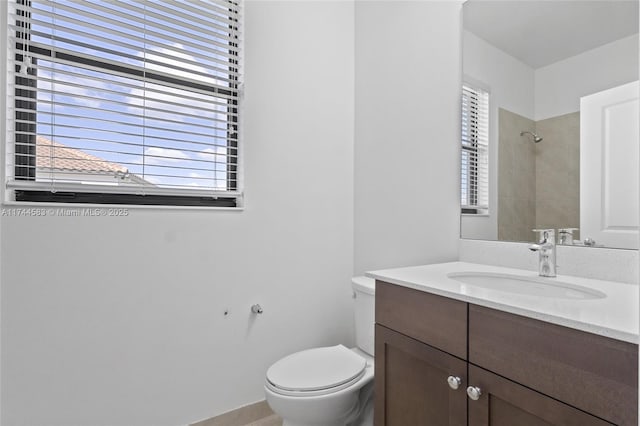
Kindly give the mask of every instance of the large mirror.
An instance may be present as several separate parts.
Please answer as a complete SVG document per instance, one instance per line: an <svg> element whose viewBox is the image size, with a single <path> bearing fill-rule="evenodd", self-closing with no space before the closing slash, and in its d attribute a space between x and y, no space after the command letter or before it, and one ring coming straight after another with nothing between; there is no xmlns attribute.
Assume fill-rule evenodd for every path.
<svg viewBox="0 0 640 426"><path fill-rule="evenodd" d="M596 247L637 248L638 240L638 25L638 0L579 1L469 0L463 6L463 133L461 238L508 241L534 241L533 228L573 229L573 241L567 232L563 232L563 243L578 245L594 241ZM465 149L465 134L480 134L480 140L472 140L475 151ZM466 104L472 105L474 115L465 117ZM482 110L482 96L489 98L486 111ZM479 162L465 165L465 156ZM603 122L607 128L592 125Z"/></svg>

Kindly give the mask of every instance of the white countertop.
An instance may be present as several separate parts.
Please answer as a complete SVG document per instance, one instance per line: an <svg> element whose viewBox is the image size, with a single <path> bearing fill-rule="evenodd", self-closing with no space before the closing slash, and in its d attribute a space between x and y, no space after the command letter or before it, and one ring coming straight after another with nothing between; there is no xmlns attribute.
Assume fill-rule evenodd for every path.
<svg viewBox="0 0 640 426"><path fill-rule="evenodd" d="M367 272L366 276L394 284L463 301L596 334L636 344L640 343L639 332L639 285L629 284L563 275L547 279L584 287L604 293L607 297L594 299L560 299L492 290L463 283L447 276L450 273L471 272L508 274L531 278L538 278L538 272L480 264L461 262L446 263L382 270Z"/></svg>

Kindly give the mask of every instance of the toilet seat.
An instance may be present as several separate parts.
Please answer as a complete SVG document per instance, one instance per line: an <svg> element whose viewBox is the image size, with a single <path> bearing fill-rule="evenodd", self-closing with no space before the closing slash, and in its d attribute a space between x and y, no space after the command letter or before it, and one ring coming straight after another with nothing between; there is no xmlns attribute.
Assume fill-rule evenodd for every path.
<svg viewBox="0 0 640 426"><path fill-rule="evenodd" d="M336 346L316 348L294 353L280 360L271 366L267 372L266 379L266 386L275 393L290 396L314 396L330 394L346 388L360 380L365 373L367 361L361 356L341 345Z"/></svg>

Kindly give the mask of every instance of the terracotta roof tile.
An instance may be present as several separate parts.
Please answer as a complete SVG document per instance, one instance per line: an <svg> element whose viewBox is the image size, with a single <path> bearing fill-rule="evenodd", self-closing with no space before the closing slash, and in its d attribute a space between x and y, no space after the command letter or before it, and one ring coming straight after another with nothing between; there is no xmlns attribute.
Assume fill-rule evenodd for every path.
<svg viewBox="0 0 640 426"><path fill-rule="evenodd" d="M68 147L44 137L38 135L36 149L36 167L61 170L88 172L127 173L127 168L115 163L110 162L82 151L80 149Z"/></svg>

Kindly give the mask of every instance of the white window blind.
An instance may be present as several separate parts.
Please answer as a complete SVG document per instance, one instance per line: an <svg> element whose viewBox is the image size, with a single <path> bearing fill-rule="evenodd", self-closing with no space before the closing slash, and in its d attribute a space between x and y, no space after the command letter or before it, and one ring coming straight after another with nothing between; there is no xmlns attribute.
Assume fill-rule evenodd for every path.
<svg viewBox="0 0 640 426"><path fill-rule="evenodd" d="M17 200L41 201L32 194L44 195L65 192L80 194L124 194L129 202L137 197L157 200L152 204L163 204L162 198L179 200L184 198L223 199L235 206L241 197L239 174L239 121L241 1L207 0L92 0L10 0L9 24L10 80L16 86L10 89L9 112L8 187L15 189ZM119 199L101 196L79 198L85 200Z"/></svg>
<svg viewBox="0 0 640 426"><path fill-rule="evenodd" d="M487 213L489 202L488 173L488 145L489 111L489 93L480 89L474 88L468 85L463 85L462 95L461 164L461 207L465 212L478 213Z"/></svg>

